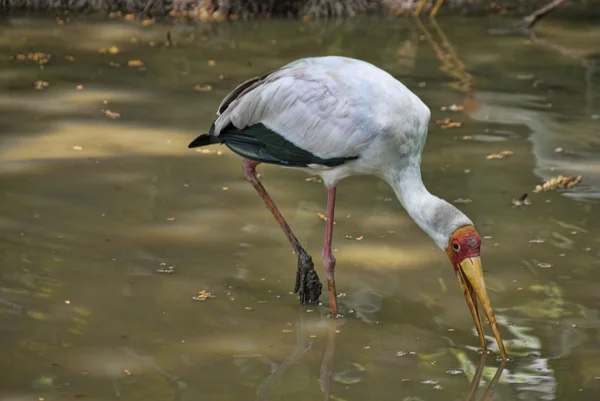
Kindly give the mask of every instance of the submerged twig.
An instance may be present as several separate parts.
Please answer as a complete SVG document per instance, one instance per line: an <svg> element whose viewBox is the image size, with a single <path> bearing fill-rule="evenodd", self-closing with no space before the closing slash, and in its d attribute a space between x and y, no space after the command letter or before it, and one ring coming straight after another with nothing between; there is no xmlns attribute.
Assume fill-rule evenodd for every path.
<svg viewBox="0 0 600 401"><path fill-rule="evenodd" d="M519 25L519 28L522 29L531 30L535 24L549 13L567 1L565 0L553 0L548 4L529 15L529 16L525 17Z"/></svg>

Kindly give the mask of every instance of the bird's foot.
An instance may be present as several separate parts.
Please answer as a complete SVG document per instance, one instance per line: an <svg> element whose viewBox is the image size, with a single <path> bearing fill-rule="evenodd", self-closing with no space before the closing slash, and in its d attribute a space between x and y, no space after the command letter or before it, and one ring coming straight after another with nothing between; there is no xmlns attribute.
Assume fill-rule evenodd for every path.
<svg viewBox="0 0 600 401"><path fill-rule="evenodd" d="M309 303L318 304L322 289L322 285L316 272L310 255L305 251L303 250L298 253L298 266L296 280L294 289L294 293L297 293L301 304L305 304Z"/></svg>

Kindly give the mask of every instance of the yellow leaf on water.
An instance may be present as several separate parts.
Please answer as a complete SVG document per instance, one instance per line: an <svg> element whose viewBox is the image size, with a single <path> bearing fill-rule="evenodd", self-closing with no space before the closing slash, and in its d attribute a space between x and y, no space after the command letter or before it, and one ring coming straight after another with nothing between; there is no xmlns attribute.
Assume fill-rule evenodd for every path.
<svg viewBox="0 0 600 401"><path fill-rule="evenodd" d="M128 66L131 67L143 67L144 65L144 63L140 60L129 60L128 62Z"/></svg>

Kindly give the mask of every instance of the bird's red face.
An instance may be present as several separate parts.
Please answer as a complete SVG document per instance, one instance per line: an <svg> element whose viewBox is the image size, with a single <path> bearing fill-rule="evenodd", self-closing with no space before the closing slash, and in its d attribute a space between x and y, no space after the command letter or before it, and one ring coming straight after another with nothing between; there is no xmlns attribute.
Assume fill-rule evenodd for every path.
<svg viewBox="0 0 600 401"><path fill-rule="evenodd" d="M477 304L478 299L483 308L491 326L501 354L503 359L506 359L506 353L497 325L496 321L487 292L483 276L480 255L481 240L477 232L473 226L464 226L456 230L450 237L446 252L452 264L463 292L473 318L481 343L483 350L487 348Z"/></svg>

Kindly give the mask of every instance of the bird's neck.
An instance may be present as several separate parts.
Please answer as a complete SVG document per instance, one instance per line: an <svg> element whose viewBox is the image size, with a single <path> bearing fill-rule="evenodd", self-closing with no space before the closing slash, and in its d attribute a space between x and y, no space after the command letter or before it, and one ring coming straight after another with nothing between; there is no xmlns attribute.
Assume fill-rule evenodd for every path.
<svg viewBox="0 0 600 401"><path fill-rule="evenodd" d="M404 165L387 172L385 179L392 187L402 205L420 228L427 233L442 250L446 249L450 237L455 230L462 226L473 224L470 219L454 206L444 200L433 195L427 190L422 181L419 165L415 163L410 165Z"/></svg>

